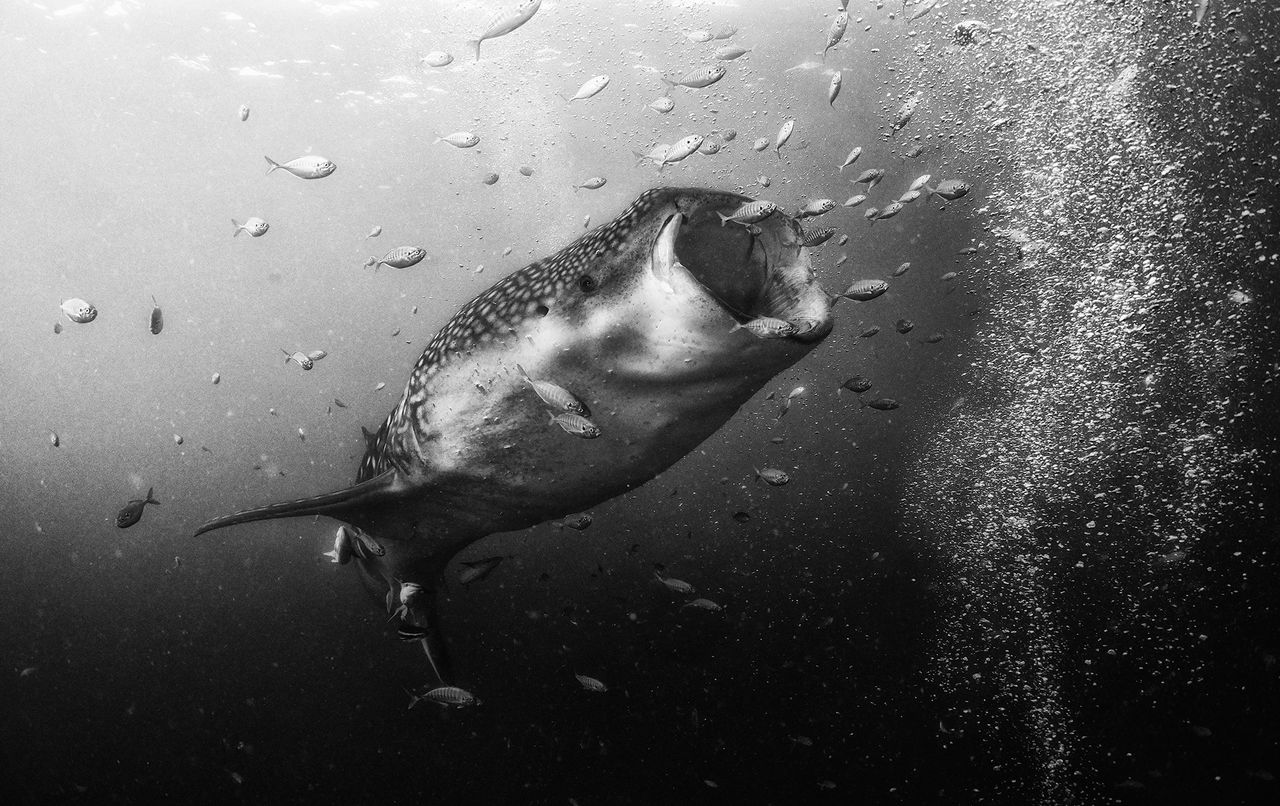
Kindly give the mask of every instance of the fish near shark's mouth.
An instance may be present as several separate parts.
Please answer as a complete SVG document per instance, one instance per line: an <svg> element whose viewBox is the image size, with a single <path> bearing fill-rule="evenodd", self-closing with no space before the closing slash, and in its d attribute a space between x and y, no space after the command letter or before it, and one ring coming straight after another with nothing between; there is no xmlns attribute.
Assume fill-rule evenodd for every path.
<svg viewBox="0 0 1280 806"><path fill-rule="evenodd" d="M676 200L677 211L666 218L655 241L652 258L653 272L663 282L682 269L734 320L741 324L766 316L795 324L796 332L788 338L806 343L818 342L832 330L831 297L818 283L803 246L798 223L779 211L749 228L736 222L723 222L717 212L728 214L749 198L725 192L683 195Z"/></svg>

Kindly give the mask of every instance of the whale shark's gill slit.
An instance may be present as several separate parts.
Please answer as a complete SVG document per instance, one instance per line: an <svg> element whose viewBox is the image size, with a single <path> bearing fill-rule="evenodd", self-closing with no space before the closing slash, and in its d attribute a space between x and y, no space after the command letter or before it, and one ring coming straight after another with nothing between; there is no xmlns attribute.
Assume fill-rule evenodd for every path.
<svg viewBox="0 0 1280 806"><path fill-rule="evenodd" d="M210 521L197 528L196 535L228 526L272 519L320 514L340 517L345 513L374 506L394 499L398 485L397 473L393 470L348 488L312 497L277 503L228 515Z"/></svg>

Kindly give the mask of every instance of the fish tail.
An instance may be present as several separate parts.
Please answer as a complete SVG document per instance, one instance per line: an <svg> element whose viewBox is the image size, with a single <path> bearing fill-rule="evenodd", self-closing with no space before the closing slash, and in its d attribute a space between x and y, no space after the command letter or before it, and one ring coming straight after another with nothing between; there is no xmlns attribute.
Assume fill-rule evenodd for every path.
<svg viewBox="0 0 1280 806"><path fill-rule="evenodd" d="M474 46L475 50L475 60L477 63L480 59L480 51L481 39L476 39L474 40L467 40L465 44L468 46Z"/></svg>
<svg viewBox="0 0 1280 806"><path fill-rule="evenodd" d="M724 227L731 218L730 216L727 216L719 211L715 211L721 220L721 226Z"/></svg>
<svg viewBox="0 0 1280 806"><path fill-rule="evenodd" d="M160 505L160 502L154 498L153 491L154 493L154 489L152 486L148 491L145 502L156 505Z"/></svg>
<svg viewBox="0 0 1280 806"><path fill-rule="evenodd" d="M526 371L521 364L517 363L516 366L522 377L527 380L531 379L529 375Z"/></svg>
<svg viewBox="0 0 1280 806"><path fill-rule="evenodd" d="M735 322L728 333L732 333L744 328L743 323Z"/></svg>
<svg viewBox="0 0 1280 806"><path fill-rule="evenodd" d="M238 237L243 228L233 217L232 222L235 228L233 232L233 237Z"/></svg>
<svg viewBox="0 0 1280 806"><path fill-rule="evenodd" d="M268 175L275 170L284 167L269 157L264 155L264 158L270 167L268 169L266 173Z"/></svg>
<svg viewBox="0 0 1280 806"><path fill-rule="evenodd" d="M229 526L271 519L312 515L327 515L339 518L344 514L376 507L389 497L393 498L402 487L400 472L393 469L348 488L308 498L276 503L220 517L205 523L196 530L196 535Z"/></svg>

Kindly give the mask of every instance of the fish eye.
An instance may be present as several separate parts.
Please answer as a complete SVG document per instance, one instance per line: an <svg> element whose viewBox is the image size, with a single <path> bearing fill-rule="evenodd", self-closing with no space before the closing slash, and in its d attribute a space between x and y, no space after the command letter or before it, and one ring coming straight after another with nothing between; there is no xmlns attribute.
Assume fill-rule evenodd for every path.
<svg viewBox="0 0 1280 806"><path fill-rule="evenodd" d="M549 312L549 308L545 305L540 304L535 309L536 313L540 316L546 316Z"/></svg>
<svg viewBox="0 0 1280 806"><path fill-rule="evenodd" d="M590 275L582 275L578 281L578 285L581 291L585 293L590 293L596 290L598 286L596 279Z"/></svg>

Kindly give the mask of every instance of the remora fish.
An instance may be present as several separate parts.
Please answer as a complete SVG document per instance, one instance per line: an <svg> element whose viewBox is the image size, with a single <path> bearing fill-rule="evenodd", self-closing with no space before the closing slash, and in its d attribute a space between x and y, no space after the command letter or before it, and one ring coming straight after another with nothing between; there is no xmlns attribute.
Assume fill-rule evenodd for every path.
<svg viewBox="0 0 1280 806"><path fill-rule="evenodd" d="M542 0L522 0L513 7L500 12L493 16L482 33L475 40L468 40L467 45L474 45L476 53L476 61L479 61L481 43L487 39L499 37L510 33L529 21L539 9Z"/></svg>
<svg viewBox="0 0 1280 806"><path fill-rule="evenodd" d="M503 279L460 309L431 341L412 370L402 398L370 440L353 486L318 496L259 507L208 521L196 533L272 518L327 515L364 532L385 548L385 555L354 558L362 569L390 589L410 583L422 589L400 612L401 630L421 641L438 679L452 679L433 595L453 555L489 534L527 528L571 511L586 511L657 476L717 431L769 380L801 359L832 330L832 298L817 282L795 220L779 213L757 222L758 233L721 225L720 217L753 200L739 194L694 188L660 188L644 192L620 217L580 237L566 248ZM574 439L547 425L545 408L529 405L528 385L516 364L533 368L608 412L607 426L597 440ZM746 340L730 326L766 317L807 324L788 337Z"/></svg>

